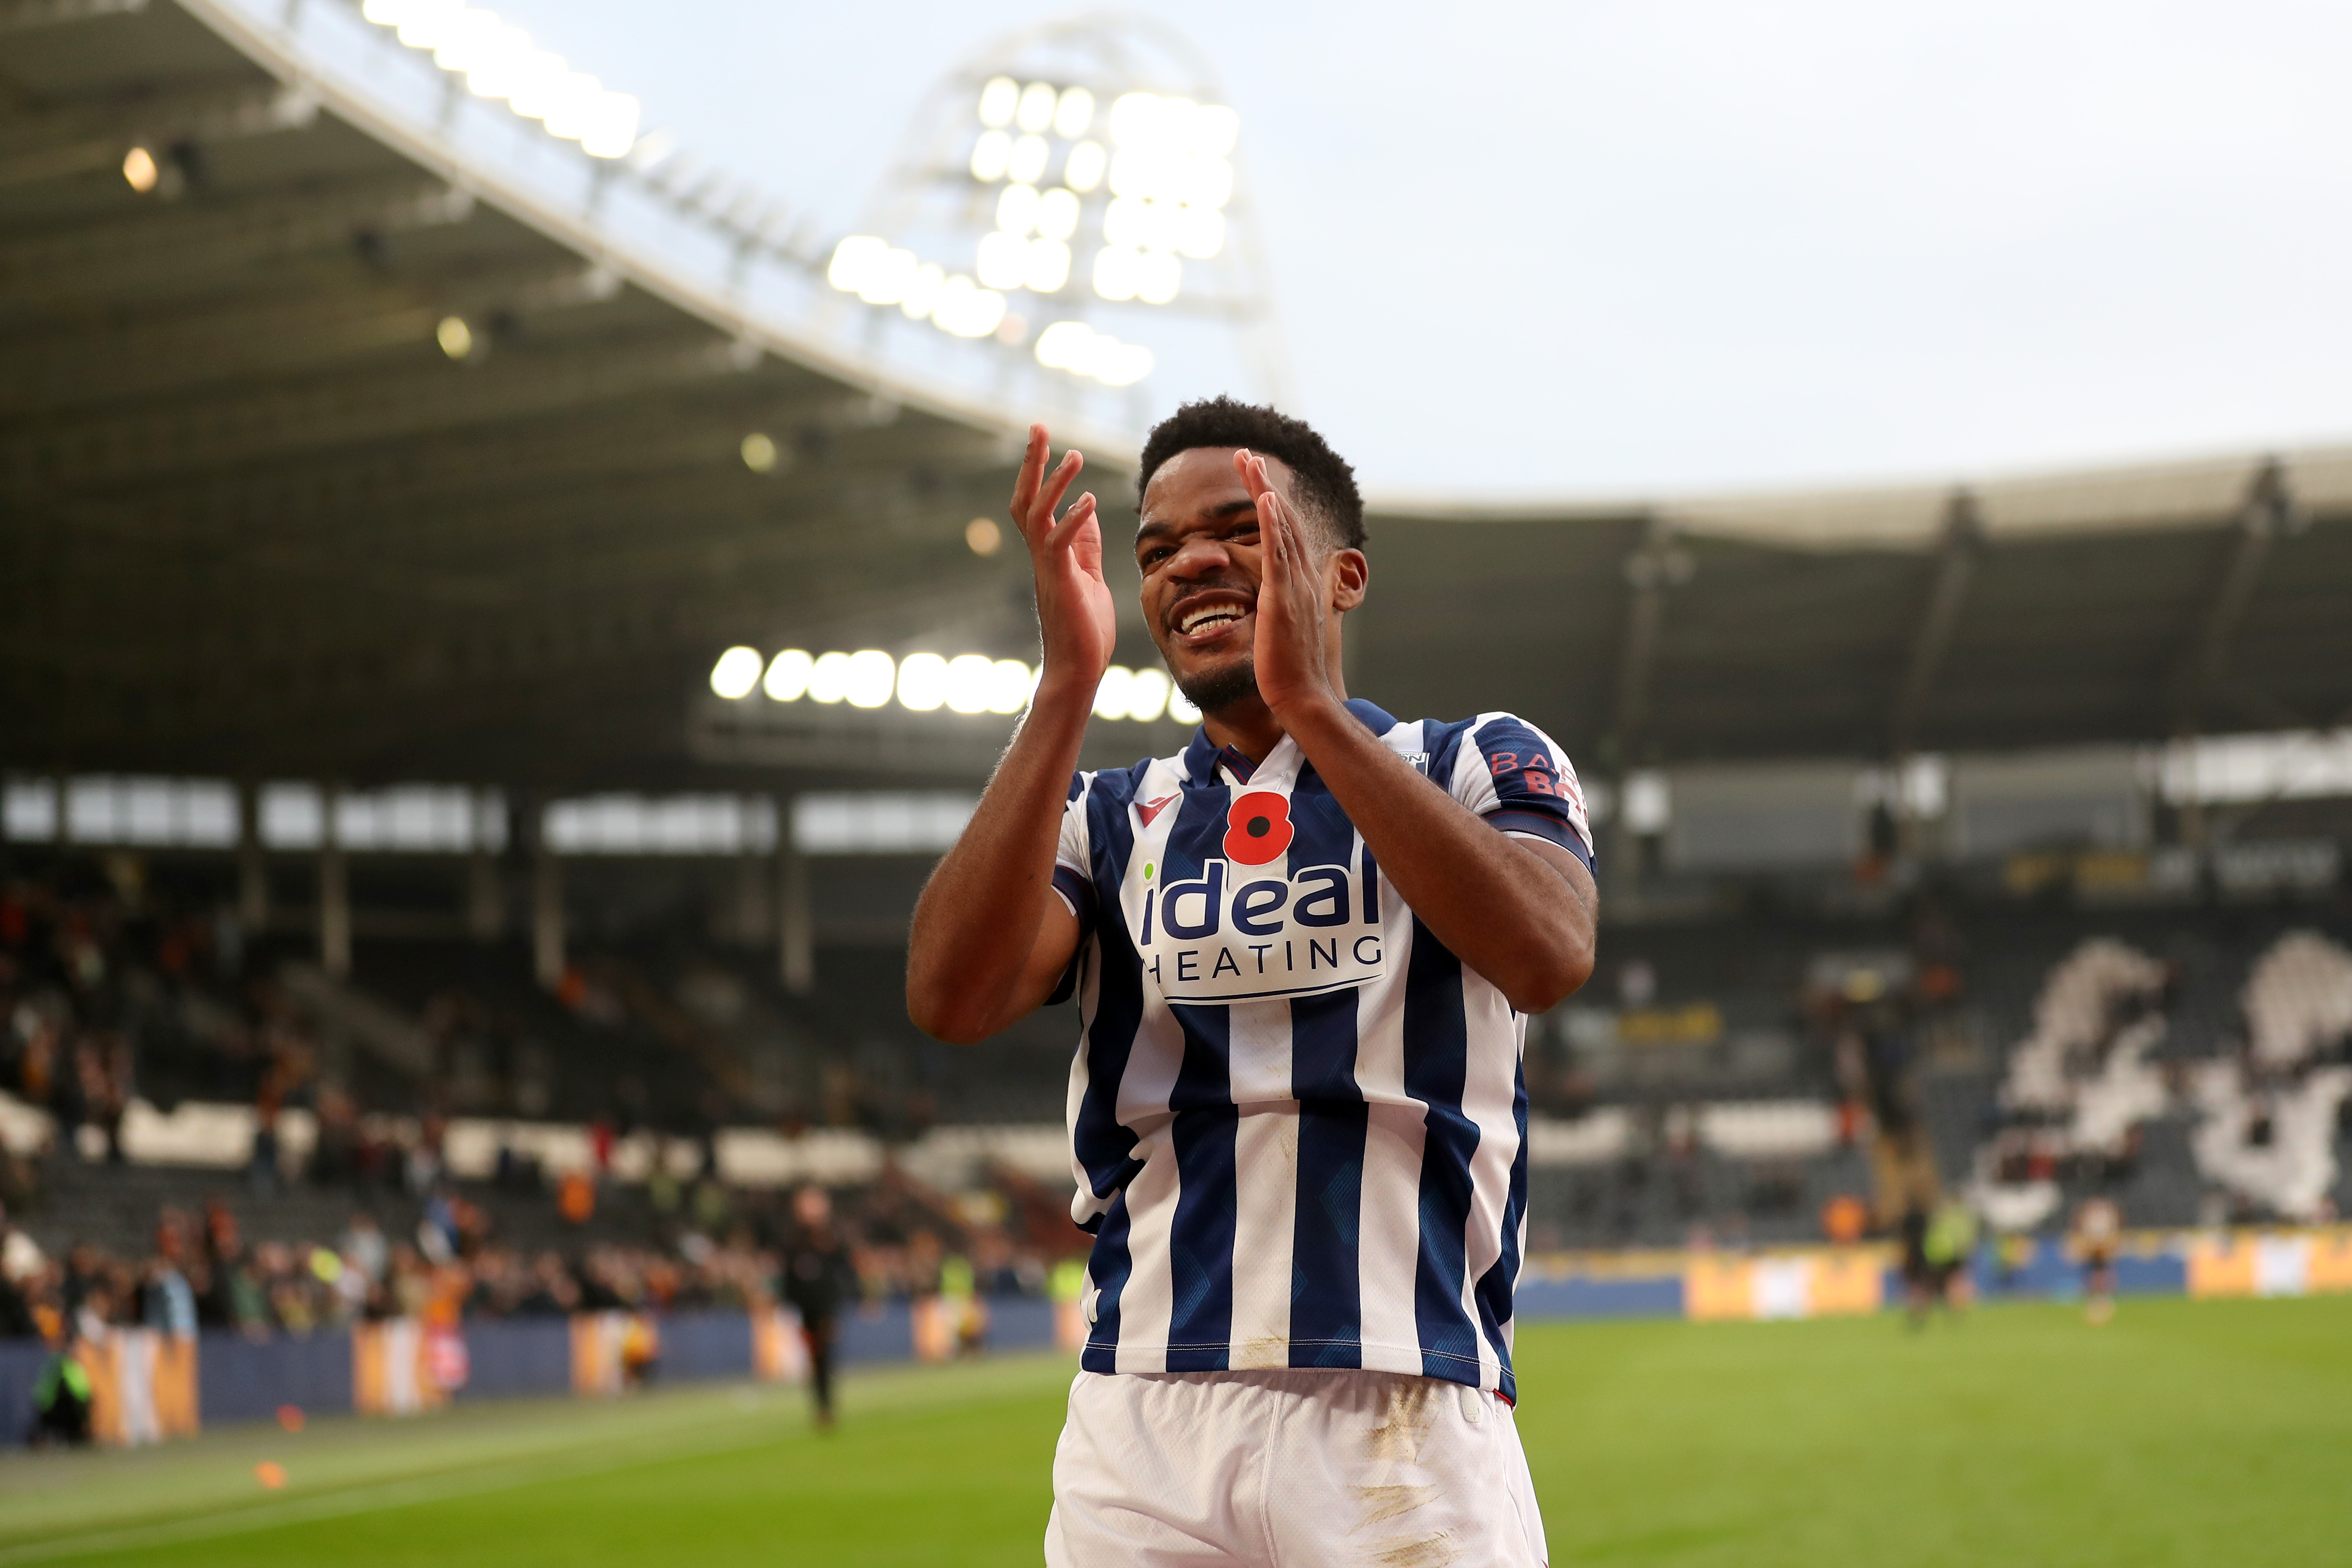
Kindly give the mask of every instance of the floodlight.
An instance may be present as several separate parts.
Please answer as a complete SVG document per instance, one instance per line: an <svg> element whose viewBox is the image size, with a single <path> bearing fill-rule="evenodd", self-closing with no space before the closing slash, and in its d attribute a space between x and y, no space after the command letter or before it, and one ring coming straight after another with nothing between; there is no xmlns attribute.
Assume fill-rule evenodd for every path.
<svg viewBox="0 0 2352 1568"><path fill-rule="evenodd" d="M926 263L917 268L901 301L901 309L909 319L920 320L930 316L945 283L945 270L935 264Z"/></svg>
<svg viewBox="0 0 2352 1568"><path fill-rule="evenodd" d="M1012 150L1012 140L1006 132L1000 131L983 132L975 142L970 163L970 170L974 179L984 184L992 184L1004 176L1009 166Z"/></svg>
<svg viewBox="0 0 2352 1568"><path fill-rule="evenodd" d="M1150 374L1155 361L1150 350L1144 346L1121 343L1112 340L1099 340L1091 373L1097 380L1115 387L1129 385Z"/></svg>
<svg viewBox="0 0 2352 1568"><path fill-rule="evenodd" d="M992 128L1002 127L1011 122L1016 110L1021 93L1020 85L1010 78L1000 76L988 80L983 86L979 101L978 116L983 125Z"/></svg>
<svg viewBox="0 0 2352 1568"><path fill-rule="evenodd" d="M970 338L984 337L995 330L1006 314L1003 296L991 289L979 288L968 275L957 274L950 277L931 314L935 323L953 334Z"/></svg>
<svg viewBox="0 0 2352 1568"><path fill-rule="evenodd" d="M1035 210L1034 225L1038 233L1053 239L1066 241L1075 233L1080 213L1080 204L1075 193L1061 187L1055 187L1043 193Z"/></svg>
<svg viewBox="0 0 2352 1568"><path fill-rule="evenodd" d="M1168 716L1186 724L1199 723L1202 717L1202 710L1179 689L1174 689L1169 693Z"/></svg>
<svg viewBox="0 0 2352 1568"><path fill-rule="evenodd" d="M580 139L584 152L594 157L610 160L625 157L635 144L641 110L637 100L628 94L608 91L600 95L593 102L584 122Z"/></svg>
<svg viewBox="0 0 2352 1568"><path fill-rule="evenodd" d="M739 449L742 462L751 472L764 474L772 471L777 467L779 453L775 442L766 434L754 431L742 437Z"/></svg>
<svg viewBox="0 0 2352 1568"><path fill-rule="evenodd" d="M1093 714L1102 719L1115 721L1128 718L1129 691L1134 679L1134 672L1123 667L1113 665L1106 669L1099 681L1093 706Z"/></svg>
<svg viewBox="0 0 2352 1568"><path fill-rule="evenodd" d="M854 235L840 241L828 268L827 279L834 288L846 291L859 291L877 262L890 248L885 241L877 237Z"/></svg>
<svg viewBox="0 0 2352 1568"><path fill-rule="evenodd" d="M979 244L976 269L981 281L991 289L1010 289L1021 287L1026 269L1027 242L1019 235L999 231L984 237Z"/></svg>
<svg viewBox="0 0 2352 1568"><path fill-rule="evenodd" d="M769 665L761 686L770 700L786 702L797 700L810 692L814 662L809 652L797 648L788 648L779 652Z"/></svg>
<svg viewBox="0 0 2352 1568"><path fill-rule="evenodd" d="M508 48L501 35L507 30L492 13L465 6L445 23L437 37L433 52L434 63L444 70L464 75L478 64L493 59Z"/></svg>
<svg viewBox="0 0 2352 1568"><path fill-rule="evenodd" d="M436 339L445 354L452 360L463 360L470 353L474 342L473 334L467 322L460 316L451 315L442 319L436 327Z"/></svg>
<svg viewBox="0 0 2352 1568"><path fill-rule="evenodd" d="M397 25L399 41L409 47L423 49L436 48L452 27L460 24L466 8L460 0L409 0L408 4L399 7Z"/></svg>
<svg viewBox="0 0 2352 1568"><path fill-rule="evenodd" d="M1003 539L1001 527L995 521L984 515L971 520L965 526L964 537L968 546L975 554L984 557L992 556L1001 547Z"/></svg>
<svg viewBox="0 0 2352 1568"><path fill-rule="evenodd" d="M1238 115L1230 107L1207 105L1199 109L1193 118L1192 142L1193 151L1220 158L1229 157L1236 145L1238 137Z"/></svg>
<svg viewBox="0 0 2352 1568"><path fill-rule="evenodd" d="M946 668L944 697L947 707L957 713L976 714L990 710L997 683L994 663L984 655L967 654L950 660Z"/></svg>
<svg viewBox="0 0 2352 1568"><path fill-rule="evenodd" d="M1024 135L1013 143L1008 163L1008 173L1012 179L1026 184L1034 184L1041 179L1049 158L1050 147L1044 138L1036 135Z"/></svg>
<svg viewBox="0 0 2352 1568"><path fill-rule="evenodd" d="M577 139L594 98L604 90L598 79L583 72L568 71L548 83L545 105L540 118L550 133L566 139Z"/></svg>
<svg viewBox="0 0 2352 1568"><path fill-rule="evenodd" d="M808 696L817 702L830 704L841 702L846 691L850 655L836 651L829 651L816 658L812 668L808 688Z"/></svg>
<svg viewBox="0 0 2352 1568"><path fill-rule="evenodd" d="M1142 92L1124 94L1114 102L1110 113L1110 129L1112 140L1122 147L1147 140L1151 136L1160 100L1155 95Z"/></svg>
<svg viewBox="0 0 2352 1568"><path fill-rule="evenodd" d="M121 168L126 182L135 192L145 194L154 189L160 179L160 169L152 153L145 146L132 146L125 155Z"/></svg>
<svg viewBox="0 0 2352 1568"><path fill-rule="evenodd" d="M1083 135L1091 126L1096 102L1093 93L1084 87L1073 86L1064 89L1060 94L1053 119L1053 128L1056 134L1066 139L1074 139Z"/></svg>
<svg viewBox="0 0 2352 1568"><path fill-rule="evenodd" d="M1049 325L1039 336L1033 352L1039 363L1050 368L1070 370L1083 374L1091 359L1093 342L1097 335L1092 328L1081 321L1065 321Z"/></svg>
<svg viewBox="0 0 2352 1568"><path fill-rule="evenodd" d="M1023 91L1018 101L1015 117L1019 129L1033 133L1045 132L1054 121L1059 96L1053 85L1041 81L1030 83Z"/></svg>
<svg viewBox="0 0 2352 1568"><path fill-rule="evenodd" d="M1038 190L1029 184L1013 184L1005 186L1000 195L996 206L996 221L1000 230L1010 234L1026 236L1035 226L1042 202Z"/></svg>
<svg viewBox="0 0 2352 1568"><path fill-rule="evenodd" d="M719 697L731 700L745 697L760 682L761 669L765 662L758 650L745 646L735 646L725 650L714 664L709 676L710 689Z"/></svg>
<svg viewBox="0 0 2352 1568"><path fill-rule="evenodd" d="M1214 258L1223 247L1225 222L1223 213L1211 208L1188 206L1181 209L1176 247L1184 256L1203 260Z"/></svg>
<svg viewBox="0 0 2352 1568"><path fill-rule="evenodd" d="M1097 295L1106 300L1118 301L1132 300L1136 297L1140 257L1134 249L1119 246L1108 246L1097 253L1093 267L1093 285Z"/></svg>
<svg viewBox="0 0 2352 1568"><path fill-rule="evenodd" d="M1129 687L1127 700L1127 717L1135 721L1148 722L1159 721L1166 708L1171 689L1171 681L1165 672L1157 668L1144 668L1134 672Z"/></svg>
<svg viewBox="0 0 2352 1568"><path fill-rule="evenodd" d="M519 116L544 121L569 90L572 73L562 57L541 51L530 56L526 68L519 73L507 96L509 106Z"/></svg>
<svg viewBox="0 0 2352 1568"><path fill-rule="evenodd" d="M912 251L886 247L871 263L856 291L860 299L870 304L887 305L900 302L914 280L918 264Z"/></svg>
<svg viewBox="0 0 2352 1568"><path fill-rule="evenodd" d="M1078 142L1071 150L1066 160L1064 178L1068 186L1076 193L1090 193L1100 185L1108 169L1108 154L1101 143L1090 140Z"/></svg>
<svg viewBox="0 0 2352 1568"><path fill-rule="evenodd" d="M895 685L895 662L886 651L868 649L849 656L844 679L844 695L851 705L863 709L878 708L889 702Z"/></svg>
<svg viewBox="0 0 2352 1568"><path fill-rule="evenodd" d="M1159 195L1164 182L1162 172L1165 161L1155 149L1123 145L1111 158L1108 170L1108 184L1113 194L1119 196L1148 197Z"/></svg>
<svg viewBox="0 0 2352 1568"><path fill-rule="evenodd" d="M1119 197L1107 204L1104 218L1104 237L1110 245L1130 248L1140 247L1144 242L1146 225L1146 204L1134 197Z"/></svg>
<svg viewBox="0 0 2352 1568"><path fill-rule="evenodd" d="M1181 288L1181 262L1174 256L1161 251L1147 251L1142 254L1138 264L1137 296L1148 303L1164 304L1175 298Z"/></svg>
<svg viewBox="0 0 2352 1568"><path fill-rule="evenodd" d="M1163 199L1142 204L1142 230L1141 247L1148 250L1173 250L1179 242L1182 209L1173 201Z"/></svg>
<svg viewBox="0 0 2352 1568"><path fill-rule="evenodd" d="M1196 206L1221 208L1230 200L1233 188L1233 166L1222 157L1194 154L1177 160L1171 169L1171 195Z"/></svg>
<svg viewBox="0 0 2352 1568"><path fill-rule="evenodd" d="M1041 237L1029 242L1023 281L1025 287L1039 293L1050 294L1059 291L1067 281L1071 265L1070 248L1059 239Z"/></svg>
<svg viewBox="0 0 2352 1568"><path fill-rule="evenodd" d="M1018 659L1001 659L992 664L989 705L989 710L1000 714L1018 713L1027 704L1034 682L1033 671Z"/></svg>
<svg viewBox="0 0 2352 1568"><path fill-rule="evenodd" d="M948 662L937 654L919 652L908 656L898 663L897 674L897 697L900 705L912 711L933 711L945 702Z"/></svg>

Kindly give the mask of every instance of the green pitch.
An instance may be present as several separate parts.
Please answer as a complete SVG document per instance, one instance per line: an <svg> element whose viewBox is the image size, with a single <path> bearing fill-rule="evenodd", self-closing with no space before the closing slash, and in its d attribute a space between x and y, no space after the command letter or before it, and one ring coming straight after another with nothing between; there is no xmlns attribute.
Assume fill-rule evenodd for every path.
<svg viewBox="0 0 2352 1568"><path fill-rule="evenodd" d="M2352 1299L2252 1303L2127 1302L2113 1326L2093 1331L2065 1307L1999 1307L1915 1336L1893 1318L1768 1325L1604 1324L1531 1328L1521 1336L1523 1422L1556 1562L1751 1568L1822 1563L2164 1565L2342 1562L2352 1541ZM405 1423L319 1421L300 1435L243 1428L145 1453L0 1458L0 1566L39 1562L391 1568L811 1565L1037 1564L1066 1363L1012 1358L949 1369L869 1373L848 1382L844 1428L831 1438L809 1431L796 1393L734 1388L671 1391L608 1404L544 1403L481 1407ZM284 1489L263 1489L253 1472L265 1460L285 1467Z"/></svg>

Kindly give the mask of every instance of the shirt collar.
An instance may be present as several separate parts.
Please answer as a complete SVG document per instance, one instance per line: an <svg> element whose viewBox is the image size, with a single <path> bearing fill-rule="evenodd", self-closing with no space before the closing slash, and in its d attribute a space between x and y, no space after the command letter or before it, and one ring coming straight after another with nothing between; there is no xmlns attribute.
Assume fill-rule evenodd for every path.
<svg viewBox="0 0 2352 1568"><path fill-rule="evenodd" d="M1223 767L1244 784L1250 780L1258 766L1234 748L1218 746L1209 739L1204 724L1198 727L1182 757L1185 773L1193 783L1202 784L1215 784L1219 767ZM1384 735L1397 725L1395 719L1368 700L1351 698L1344 706L1376 736Z"/></svg>

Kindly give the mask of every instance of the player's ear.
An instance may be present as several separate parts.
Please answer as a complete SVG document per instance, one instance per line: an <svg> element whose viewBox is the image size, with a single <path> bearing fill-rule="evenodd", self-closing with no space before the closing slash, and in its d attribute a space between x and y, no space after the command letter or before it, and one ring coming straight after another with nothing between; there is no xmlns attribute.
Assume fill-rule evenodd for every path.
<svg viewBox="0 0 2352 1568"><path fill-rule="evenodd" d="M1357 607L1364 599L1369 583L1369 562L1363 552L1351 546L1334 550L1331 556L1332 605L1335 610L1344 613Z"/></svg>

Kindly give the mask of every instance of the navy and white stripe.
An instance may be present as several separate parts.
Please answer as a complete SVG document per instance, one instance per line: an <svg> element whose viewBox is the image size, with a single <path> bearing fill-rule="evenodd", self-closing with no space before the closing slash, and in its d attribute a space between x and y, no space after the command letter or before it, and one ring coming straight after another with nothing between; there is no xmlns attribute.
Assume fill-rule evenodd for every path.
<svg viewBox="0 0 2352 1568"><path fill-rule="evenodd" d="M1525 1018L1420 924L1297 746L1286 740L1257 765L1197 734L1185 752L1074 780L1054 880L1087 932L1071 978L1083 1015L1067 1100L1078 1222L1094 1233L1084 1366L1098 1372L1175 1372L1280 1367L1346 1367L1421 1373L1516 1396L1510 1359L1512 1289L1525 1241L1527 1104L1521 1062ZM1585 805L1567 757L1532 725L1498 712L1455 723L1401 723L1360 700L1349 706L1382 741L1501 831L1555 843L1592 863Z"/></svg>

